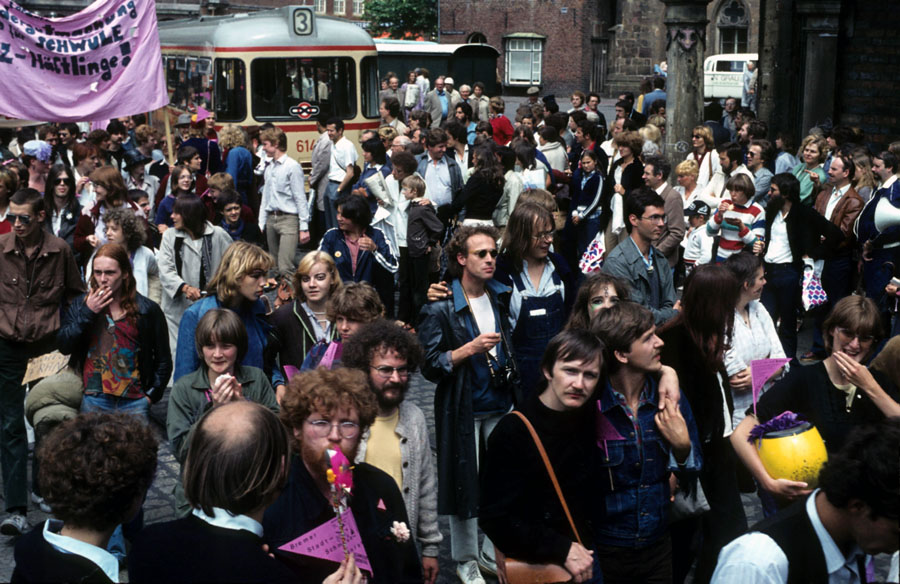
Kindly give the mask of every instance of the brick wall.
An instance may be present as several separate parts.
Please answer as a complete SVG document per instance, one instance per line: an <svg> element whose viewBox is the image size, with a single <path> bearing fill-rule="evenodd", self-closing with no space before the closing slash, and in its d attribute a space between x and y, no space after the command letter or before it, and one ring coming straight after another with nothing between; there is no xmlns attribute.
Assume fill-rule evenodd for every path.
<svg viewBox="0 0 900 584"><path fill-rule="evenodd" d="M861 2L848 6L846 1L842 21L840 49L838 56L838 90L836 107L838 123L861 127L873 147L884 148L891 142L900 138L900 92L896 81L898 68L897 64L900 53L900 11L886 9L882 4Z"/></svg>
<svg viewBox="0 0 900 584"><path fill-rule="evenodd" d="M590 32L597 15L597 0L557 2L546 0L513 0L509 1L489 0L441 0L441 43L465 43L471 34L478 33L485 35L487 42L502 52L497 64L500 78L505 81L504 36L515 32L540 34L547 36L543 49L541 93L566 96L576 89L585 89L589 83L591 56ZM504 87L504 93L516 94L518 89Z"/></svg>

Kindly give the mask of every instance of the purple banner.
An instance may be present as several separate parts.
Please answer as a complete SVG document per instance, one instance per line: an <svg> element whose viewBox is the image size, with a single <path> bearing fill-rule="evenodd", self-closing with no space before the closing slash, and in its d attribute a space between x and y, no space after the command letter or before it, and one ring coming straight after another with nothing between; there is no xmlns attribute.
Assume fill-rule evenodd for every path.
<svg viewBox="0 0 900 584"><path fill-rule="evenodd" d="M10 0L0 0L0 76L3 80L3 90L0 94L0 113L13 118L62 122L108 119L158 109L168 103L153 0L97 0L79 13L59 18L46 18L32 13Z"/></svg>

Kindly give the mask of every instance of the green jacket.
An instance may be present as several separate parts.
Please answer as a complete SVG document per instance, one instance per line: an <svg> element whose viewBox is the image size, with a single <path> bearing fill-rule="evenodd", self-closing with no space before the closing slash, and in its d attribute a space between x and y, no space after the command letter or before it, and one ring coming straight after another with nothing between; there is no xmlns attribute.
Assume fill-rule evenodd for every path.
<svg viewBox="0 0 900 584"><path fill-rule="evenodd" d="M208 393L210 386L205 365L180 378L173 387L169 399L167 417L167 433L175 456L179 463L184 465L192 432L198 420L214 406ZM248 366L236 366L235 376L241 385L244 398L267 407L277 413L279 409L272 385L261 369ZM179 482L175 485L176 509L182 515L189 511L179 475Z"/></svg>

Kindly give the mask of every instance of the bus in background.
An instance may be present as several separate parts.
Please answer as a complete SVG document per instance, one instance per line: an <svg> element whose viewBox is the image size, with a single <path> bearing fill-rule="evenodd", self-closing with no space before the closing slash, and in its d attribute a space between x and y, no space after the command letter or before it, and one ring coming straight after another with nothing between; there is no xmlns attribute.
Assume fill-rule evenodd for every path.
<svg viewBox="0 0 900 584"><path fill-rule="evenodd" d="M284 130L288 139L288 155L307 164L318 135L315 121L338 117L344 121L346 137L357 144L360 131L379 127L378 72L375 44L367 32L355 25L340 19L315 15L311 6L285 6L274 10L159 22L159 34L170 100L168 111L171 122L181 113L195 113L200 106L213 114L215 129L230 124L249 126L270 122Z"/></svg>

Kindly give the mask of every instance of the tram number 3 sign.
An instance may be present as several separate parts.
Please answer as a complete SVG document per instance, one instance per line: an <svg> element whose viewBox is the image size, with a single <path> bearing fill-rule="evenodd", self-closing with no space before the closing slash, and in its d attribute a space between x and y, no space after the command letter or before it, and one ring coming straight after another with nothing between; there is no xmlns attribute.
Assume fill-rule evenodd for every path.
<svg viewBox="0 0 900 584"><path fill-rule="evenodd" d="M294 34L301 36L305 36L313 34L314 24L314 16L312 10L308 8L298 8L293 11L294 29Z"/></svg>

